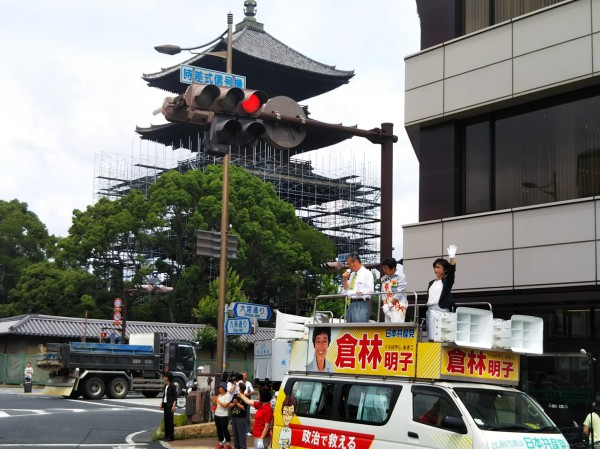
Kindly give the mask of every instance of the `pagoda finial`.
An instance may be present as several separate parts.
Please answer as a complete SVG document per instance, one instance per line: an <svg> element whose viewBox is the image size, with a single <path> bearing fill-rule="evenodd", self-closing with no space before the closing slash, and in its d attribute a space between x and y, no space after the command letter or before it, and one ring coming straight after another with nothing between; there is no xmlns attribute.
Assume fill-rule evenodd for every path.
<svg viewBox="0 0 600 449"><path fill-rule="evenodd" d="M257 2L254 0L247 0L245 1L244 2L244 9L245 19L248 20L257 20L255 19L257 7Z"/></svg>
<svg viewBox="0 0 600 449"><path fill-rule="evenodd" d="M258 22L255 17L257 12L257 0L244 0L244 20L236 25L236 32L241 30L246 27L251 29L263 31L264 29L264 25Z"/></svg>

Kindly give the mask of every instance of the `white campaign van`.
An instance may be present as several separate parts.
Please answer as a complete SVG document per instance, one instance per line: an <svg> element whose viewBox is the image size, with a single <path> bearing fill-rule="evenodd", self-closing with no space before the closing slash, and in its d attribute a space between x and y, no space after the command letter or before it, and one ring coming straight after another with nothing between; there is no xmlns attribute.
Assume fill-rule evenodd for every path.
<svg viewBox="0 0 600 449"><path fill-rule="evenodd" d="M513 322L497 320L491 322L491 314L482 319L480 309L459 308L449 319L445 318L441 326L451 328L449 333L443 330L435 338L442 341L419 341L419 326L412 323L391 324L381 323L308 324L309 332L308 339L293 341L291 351L290 370L283 380L275 407L272 449L401 449L408 448L507 449L512 448L535 449L565 449L569 447L565 438L539 405L525 393L515 389L519 379L519 352L540 352L541 318L514 316Z"/></svg>

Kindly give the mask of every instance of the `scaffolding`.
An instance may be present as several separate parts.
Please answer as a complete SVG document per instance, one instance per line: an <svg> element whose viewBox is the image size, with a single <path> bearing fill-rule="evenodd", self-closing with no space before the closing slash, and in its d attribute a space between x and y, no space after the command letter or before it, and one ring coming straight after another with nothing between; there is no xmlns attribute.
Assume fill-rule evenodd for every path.
<svg viewBox="0 0 600 449"><path fill-rule="evenodd" d="M357 252L364 263L379 263L380 211L380 194L379 177L374 175L365 163L337 161L336 166L325 169L316 169L311 161L296 157L289 157L287 152L274 149L261 141L257 147L231 155L231 163L243 167L264 181L273 184L279 198L293 205L297 216L332 239L337 247L338 260L344 261L348 253ZM141 140L139 149L128 156L103 152L95 157L94 182L94 200L104 197L114 199L124 196L133 188L147 194L149 188L164 171L176 170L182 173L195 169L204 170L205 166L222 163L222 159L207 155L203 150L192 152L182 147L173 147Z"/></svg>

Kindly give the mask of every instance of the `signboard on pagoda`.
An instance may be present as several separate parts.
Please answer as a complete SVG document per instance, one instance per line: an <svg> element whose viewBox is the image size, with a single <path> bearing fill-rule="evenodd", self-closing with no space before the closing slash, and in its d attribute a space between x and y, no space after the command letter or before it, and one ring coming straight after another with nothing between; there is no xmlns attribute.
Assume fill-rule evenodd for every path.
<svg viewBox="0 0 600 449"><path fill-rule="evenodd" d="M212 84L221 87L236 87L244 89L246 88L246 77L244 76L217 71L194 66L186 65L180 65L180 82L188 84L196 83L205 84Z"/></svg>

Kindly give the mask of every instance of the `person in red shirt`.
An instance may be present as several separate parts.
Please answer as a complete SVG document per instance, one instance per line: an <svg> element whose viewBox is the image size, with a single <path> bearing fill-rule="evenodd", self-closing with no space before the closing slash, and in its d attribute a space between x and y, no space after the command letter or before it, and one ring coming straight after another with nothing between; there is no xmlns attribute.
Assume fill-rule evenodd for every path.
<svg viewBox="0 0 600 449"><path fill-rule="evenodd" d="M254 449L267 449L270 447L271 437L271 431L270 427L273 414L273 410L270 404L271 396L269 389L265 387L261 387L259 390L259 401L253 401L248 398L240 391L239 396L240 398L249 405L253 406L256 410L254 422L252 429L252 434L254 438Z"/></svg>

